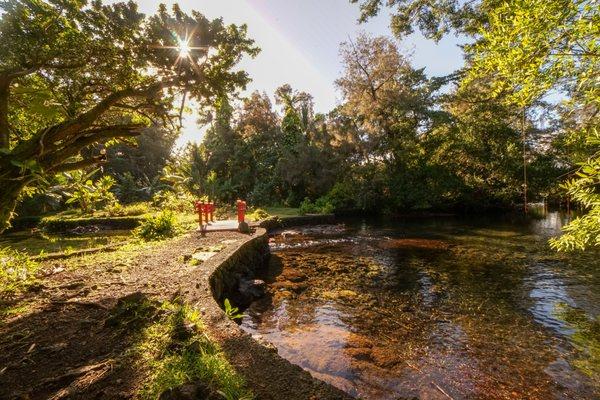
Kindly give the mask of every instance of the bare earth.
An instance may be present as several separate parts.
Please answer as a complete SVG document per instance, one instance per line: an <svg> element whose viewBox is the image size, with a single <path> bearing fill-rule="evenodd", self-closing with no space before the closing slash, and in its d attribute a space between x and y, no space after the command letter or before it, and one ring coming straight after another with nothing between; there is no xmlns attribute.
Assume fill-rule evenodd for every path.
<svg viewBox="0 0 600 400"><path fill-rule="evenodd" d="M29 307L23 314L0 321L0 399L55 399L66 398L89 399L134 399L148 372L138 369L130 363L122 362L132 343L132 335L106 323L120 298L136 293L158 301L171 300L179 296L196 301L195 306L201 310L210 336L218 341L235 369L242 374L258 399L345 399L347 395L310 377L308 373L280 358L274 352L258 344L224 316L213 299L208 286L208 277L215 267L251 237L235 232L211 232L205 237L192 233L131 255L125 255L125 260L115 259L102 261L70 270L62 270L59 262L51 261L45 266L48 276L42 280L40 285L27 293L19 302L26 301ZM198 266L190 266L181 256L193 254L199 247L224 246L215 256Z"/></svg>

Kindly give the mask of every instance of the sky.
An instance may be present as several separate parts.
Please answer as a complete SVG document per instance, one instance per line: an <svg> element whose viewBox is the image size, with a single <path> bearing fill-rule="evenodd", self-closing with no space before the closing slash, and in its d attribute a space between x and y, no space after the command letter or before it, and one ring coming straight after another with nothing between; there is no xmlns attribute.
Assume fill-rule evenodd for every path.
<svg viewBox="0 0 600 400"><path fill-rule="evenodd" d="M341 75L342 69L339 54L339 43L355 37L362 31L375 35L391 36L388 11L383 11L380 15L364 24L358 24L359 8L357 4L350 4L349 0L186 0L172 1L138 0L140 10L148 14L154 13L161 2L170 5L177 2L184 11L198 10L209 18L223 17L225 23L248 24L248 34L262 50L254 59L246 58L239 64L239 68L246 70L252 79L245 94L258 90L272 96L276 88L288 82L295 90L308 91L314 98L316 112L329 112L341 100L333 82ZM450 35L437 44L416 33L404 39L399 45L405 55L411 55L414 67L426 67L425 72L430 76L440 76L449 74L463 65L462 51L458 46L461 41ZM191 141L201 141L205 128L196 126L194 114L186 116L182 133L178 141L179 146Z"/></svg>

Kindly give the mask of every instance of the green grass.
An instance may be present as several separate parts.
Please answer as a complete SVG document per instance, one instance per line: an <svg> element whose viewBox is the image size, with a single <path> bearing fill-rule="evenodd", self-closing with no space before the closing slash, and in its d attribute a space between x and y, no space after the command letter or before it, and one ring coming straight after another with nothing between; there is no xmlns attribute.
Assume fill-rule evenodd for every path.
<svg viewBox="0 0 600 400"><path fill-rule="evenodd" d="M279 207L261 207L271 215L280 217L281 218L288 217L292 217L301 216L299 208Z"/></svg>
<svg viewBox="0 0 600 400"><path fill-rule="evenodd" d="M218 345L211 341L204 332L204 325L197 310L185 304L165 302L160 306L159 319L142 330L132 352L138 363L149 368L150 375L141 389L139 395L143 399L157 399L164 391L191 382L200 381L208 387L213 392L221 394L225 399L253 399L252 393L246 388L243 378L237 374L225 357Z"/></svg>
<svg viewBox="0 0 600 400"><path fill-rule="evenodd" d="M29 232L16 232L0 236L0 247L5 247L23 252L30 256L34 256L52 253L66 252L66 253L78 250L100 247L126 241L131 237L130 232L125 230L112 230L74 236L68 236L36 233L32 234Z"/></svg>
<svg viewBox="0 0 600 400"><path fill-rule="evenodd" d="M0 294L7 293L17 292L32 285L36 280L36 273L39 268L39 263L31 260L29 256L24 253L8 248L0 248Z"/></svg>

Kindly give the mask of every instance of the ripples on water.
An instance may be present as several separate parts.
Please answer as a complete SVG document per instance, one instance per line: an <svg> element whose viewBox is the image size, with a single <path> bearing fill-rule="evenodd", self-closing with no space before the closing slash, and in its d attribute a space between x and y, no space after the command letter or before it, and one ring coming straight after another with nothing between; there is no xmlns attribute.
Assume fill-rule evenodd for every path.
<svg viewBox="0 0 600 400"><path fill-rule="evenodd" d="M556 254L547 247L547 238L556 234L565 220L559 213L551 213L545 218L532 221L436 219L386 223L348 221L342 225L300 229L282 232L271 239L271 263L264 277L270 284L269 295L247 309L242 328L274 344L282 356L320 378L355 396L368 399L422 398L427 399L466 399L479 398L502 399L595 399L600 395L600 274L596 252L579 255Z"/></svg>

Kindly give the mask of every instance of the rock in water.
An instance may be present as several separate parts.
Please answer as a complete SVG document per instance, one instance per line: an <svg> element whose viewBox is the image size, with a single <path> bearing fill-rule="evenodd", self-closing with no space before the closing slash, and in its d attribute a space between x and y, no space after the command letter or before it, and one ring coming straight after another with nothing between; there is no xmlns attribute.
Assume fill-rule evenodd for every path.
<svg viewBox="0 0 600 400"><path fill-rule="evenodd" d="M257 279L240 279L238 286L239 293L245 298L251 301L258 298L262 297L266 292L267 285L263 280Z"/></svg>

